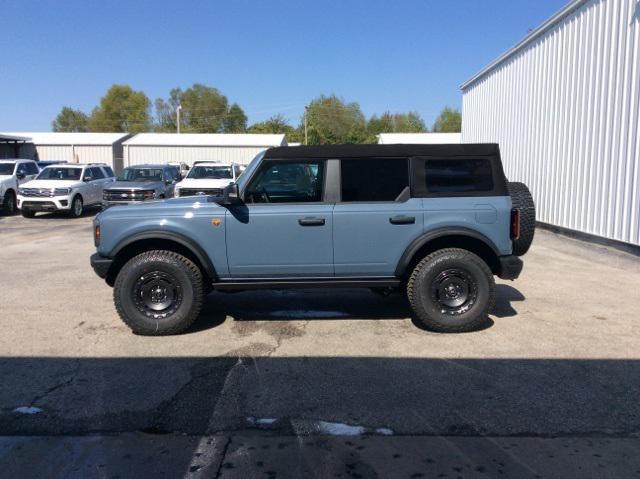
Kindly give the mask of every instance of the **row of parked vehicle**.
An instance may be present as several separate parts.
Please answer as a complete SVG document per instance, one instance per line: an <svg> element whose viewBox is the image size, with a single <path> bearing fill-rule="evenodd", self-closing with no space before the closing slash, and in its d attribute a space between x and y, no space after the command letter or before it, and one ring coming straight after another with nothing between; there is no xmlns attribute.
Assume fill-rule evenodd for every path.
<svg viewBox="0 0 640 479"><path fill-rule="evenodd" d="M184 177L180 165L154 164L139 165L127 167L116 177L111 167L105 164L73 164L61 162L39 162L23 159L0 160L0 205L5 212L10 214L19 209L24 217L33 218L37 212L63 211L74 217L79 217L87 207L96 206L108 207L181 196L216 195L221 194L224 187L238 178L242 170L239 164L227 164L211 161L197 161Z"/></svg>

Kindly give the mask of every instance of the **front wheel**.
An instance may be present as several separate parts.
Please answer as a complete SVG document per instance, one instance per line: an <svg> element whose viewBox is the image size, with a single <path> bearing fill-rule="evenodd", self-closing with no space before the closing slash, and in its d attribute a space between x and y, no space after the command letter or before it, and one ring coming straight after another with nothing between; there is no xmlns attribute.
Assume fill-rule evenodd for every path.
<svg viewBox="0 0 640 479"><path fill-rule="evenodd" d="M69 213L71 217L76 218L80 217L82 215L84 207L83 206L83 201L81 196L80 195L76 195L73 199L72 201L71 208Z"/></svg>
<svg viewBox="0 0 640 479"><path fill-rule="evenodd" d="M114 285L114 300L117 311L121 318L136 334L153 336L177 334L187 329L195 320L199 314L204 301L203 278L200 269L189 259L174 252L162 250L153 250L138 255L127 262L119 272Z"/></svg>
<svg viewBox="0 0 640 479"><path fill-rule="evenodd" d="M13 191L10 190L5 193L3 201L3 209L5 214L10 215L14 214L16 210L16 197Z"/></svg>
<svg viewBox="0 0 640 479"><path fill-rule="evenodd" d="M414 269L407 284L408 299L417 321L428 329L438 332L463 332L478 329L487 321L489 312L493 307L495 299L495 284L492 272L484 261L476 255L464 249L451 248L436 251L419 262Z"/></svg>

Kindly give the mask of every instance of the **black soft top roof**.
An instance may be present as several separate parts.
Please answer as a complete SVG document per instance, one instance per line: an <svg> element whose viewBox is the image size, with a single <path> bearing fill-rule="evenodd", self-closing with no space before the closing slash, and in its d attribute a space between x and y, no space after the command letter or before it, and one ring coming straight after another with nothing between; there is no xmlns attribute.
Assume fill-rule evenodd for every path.
<svg viewBox="0 0 640 479"><path fill-rule="evenodd" d="M275 159L302 158L356 158L379 157L396 157L435 156L443 157L452 156L499 156L499 148L497 144L387 144L383 145L371 144L344 145L297 146L269 148L266 152L264 158Z"/></svg>

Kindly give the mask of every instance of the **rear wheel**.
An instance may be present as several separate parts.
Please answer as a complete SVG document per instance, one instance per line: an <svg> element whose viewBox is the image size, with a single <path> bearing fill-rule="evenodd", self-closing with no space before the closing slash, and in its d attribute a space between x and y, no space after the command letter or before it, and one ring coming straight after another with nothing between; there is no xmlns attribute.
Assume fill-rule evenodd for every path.
<svg viewBox="0 0 640 479"><path fill-rule="evenodd" d="M528 188L524 183L516 182L509 182L508 187L512 202L512 207L520 211L520 237L512 241L513 254L519 256L524 255L529 249L532 243L534 237L536 216L535 209L535 205L531 194Z"/></svg>
<svg viewBox="0 0 640 479"><path fill-rule="evenodd" d="M118 274L114 286L114 302L119 315L134 333L142 335L166 335L180 333L189 327L200 313L204 299L203 277L198 267L187 258L174 252L161 250L155 250L140 254L127 262Z"/></svg>
<svg viewBox="0 0 640 479"><path fill-rule="evenodd" d="M476 255L466 250L454 248L438 250L426 257L416 265L407 284L407 295L417 321L428 329L438 332L463 332L478 329L487 321L489 312L494 305L495 295L495 284L492 272L484 261Z"/></svg>
<svg viewBox="0 0 640 479"><path fill-rule="evenodd" d="M72 201L71 208L69 212L70 216L76 218L80 217L82 215L84 207L82 198L80 195L76 195L73 199Z"/></svg>
<svg viewBox="0 0 640 479"><path fill-rule="evenodd" d="M13 190L10 190L5 193L3 200L3 209L4 213L10 215L16 213L16 198L15 194Z"/></svg>

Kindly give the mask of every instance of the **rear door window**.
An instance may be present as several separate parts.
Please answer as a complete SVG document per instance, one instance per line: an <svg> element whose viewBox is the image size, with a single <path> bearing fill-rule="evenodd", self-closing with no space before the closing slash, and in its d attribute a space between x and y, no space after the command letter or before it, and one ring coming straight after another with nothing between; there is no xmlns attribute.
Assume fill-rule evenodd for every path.
<svg viewBox="0 0 640 479"><path fill-rule="evenodd" d="M369 158L365 159L341 159L341 202L395 202L409 185L408 159L404 158Z"/></svg>

